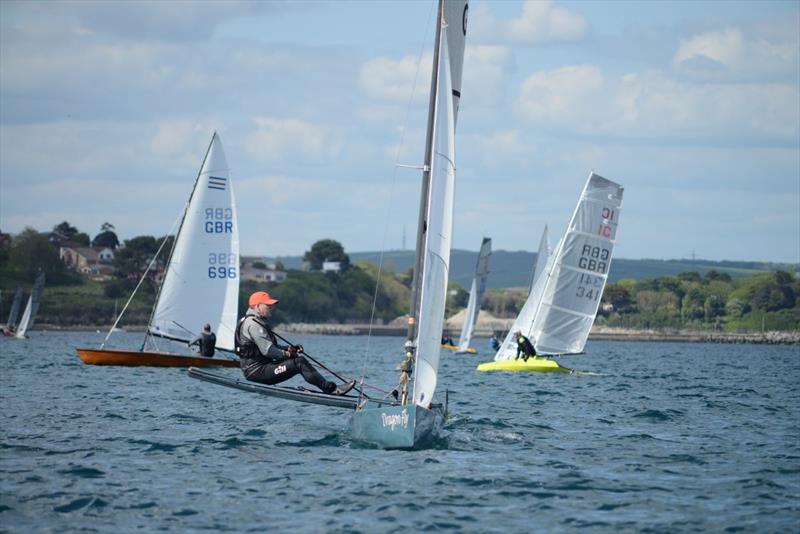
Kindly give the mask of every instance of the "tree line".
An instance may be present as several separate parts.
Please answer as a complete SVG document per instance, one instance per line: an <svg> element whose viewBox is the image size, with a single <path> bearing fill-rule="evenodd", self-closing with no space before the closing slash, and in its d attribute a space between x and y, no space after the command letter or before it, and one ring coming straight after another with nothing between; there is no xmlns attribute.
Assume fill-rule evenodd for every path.
<svg viewBox="0 0 800 534"><path fill-rule="evenodd" d="M113 278L100 282L92 281L68 269L59 257L58 247L45 235L29 227L0 248L0 313L9 308L16 284L30 285L38 272L46 272L47 287L40 311L40 322L65 326L109 324L114 318L114 307L120 309L160 248L161 253L150 276L144 280L138 295L126 313L125 324L142 325L147 323L157 290L158 277L153 274L164 270L175 236L139 236L126 240L121 248L113 225L105 223L93 239L65 221L53 228L72 242L108 247L115 250ZM598 324L634 328L690 328L741 331L800 329L800 282L794 273L779 271L732 279L728 274L710 271L703 276L695 272L638 280L628 279L606 285L597 319ZM282 301L273 314L276 322L367 322L371 319L388 322L408 312L412 272L397 273L382 271L376 290L377 266L367 262L351 263L341 244L333 239L323 239L314 243L304 255L305 270L288 270L286 280L281 282L242 281L240 288L239 312L243 313L247 306L247 298L252 291L265 289ZM513 318L519 312L527 296L524 287L488 291L482 307L499 318ZM460 285L450 282L447 314L451 315L467 305L468 294ZM324 262L338 262L340 271L321 272Z"/></svg>

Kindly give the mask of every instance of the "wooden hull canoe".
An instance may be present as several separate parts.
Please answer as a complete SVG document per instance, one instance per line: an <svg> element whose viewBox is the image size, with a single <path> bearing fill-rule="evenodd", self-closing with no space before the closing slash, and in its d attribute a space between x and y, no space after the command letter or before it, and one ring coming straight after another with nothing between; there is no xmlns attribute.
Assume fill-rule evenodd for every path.
<svg viewBox="0 0 800 534"><path fill-rule="evenodd" d="M111 349L95 349L77 348L78 357L86 364L95 365L128 366L184 367L210 367L214 366L231 367L239 367L239 361L225 358L210 358L198 356L186 356L178 354L142 351Z"/></svg>

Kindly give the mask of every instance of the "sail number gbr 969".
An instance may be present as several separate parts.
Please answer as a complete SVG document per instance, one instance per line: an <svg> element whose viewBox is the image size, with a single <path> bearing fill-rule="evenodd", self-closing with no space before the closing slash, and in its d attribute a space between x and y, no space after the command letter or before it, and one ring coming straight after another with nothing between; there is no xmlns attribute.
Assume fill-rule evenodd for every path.
<svg viewBox="0 0 800 534"><path fill-rule="evenodd" d="M218 253L211 252L208 256L208 278L213 279L233 279L237 278L238 262L238 255L236 254L222 252Z"/></svg>

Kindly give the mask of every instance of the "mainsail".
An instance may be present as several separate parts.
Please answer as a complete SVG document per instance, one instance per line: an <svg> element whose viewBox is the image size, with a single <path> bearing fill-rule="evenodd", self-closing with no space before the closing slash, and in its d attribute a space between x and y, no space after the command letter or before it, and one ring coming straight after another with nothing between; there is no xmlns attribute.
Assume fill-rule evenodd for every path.
<svg viewBox="0 0 800 534"><path fill-rule="evenodd" d="M482 300L486 287L489 270L489 259L491 255L491 238L483 238L479 253L471 286L469 295L469 299L464 320L458 346L458 352L465 352L469 347L475 326L479 313Z"/></svg>
<svg viewBox="0 0 800 534"><path fill-rule="evenodd" d="M418 277L421 285L416 344L415 376L413 402L425 408L430 404L436 387L442 329L446 299L451 241L452 237L455 184L455 121L446 31L443 27L440 33L441 44L439 50L430 168L430 184L428 190L425 236L423 254L422 271Z"/></svg>
<svg viewBox="0 0 800 534"><path fill-rule="evenodd" d="M218 348L231 351L234 347L233 340L237 319L239 280L239 241L235 199L229 171L219 136L214 133L188 203L166 271L165 277L149 328L150 334L188 342L207 322L216 334Z"/></svg>
<svg viewBox="0 0 800 534"><path fill-rule="evenodd" d="M20 286L17 286L14 296L8 320L6 324L7 327L10 328L16 327L22 298L22 290Z"/></svg>
<svg viewBox="0 0 800 534"><path fill-rule="evenodd" d="M457 118L461 93L463 65L468 14L468 0L447 0L443 6L443 13L444 19L447 23L446 31L447 37L447 50L450 66L451 90L453 97L453 121L454 127L457 122Z"/></svg>
<svg viewBox="0 0 800 534"><path fill-rule="evenodd" d="M518 329L533 342L538 353L545 354L577 353L582 351L594 321L609 271L622 204L623 186L592 173L589 178L567 229L543 273L537 280L526 303L494 360L505 360L515 356L513 333Z"/></svg>
<svg viewBox="0 0 800 534"><path fill-rule="evenodd" d="M45 277L44 273L40 273L35 280L33 288L25 309L15 332L15 337L20 338L24 338L27 332L32 326L35 320L44 286L45 281Z"/></svg>

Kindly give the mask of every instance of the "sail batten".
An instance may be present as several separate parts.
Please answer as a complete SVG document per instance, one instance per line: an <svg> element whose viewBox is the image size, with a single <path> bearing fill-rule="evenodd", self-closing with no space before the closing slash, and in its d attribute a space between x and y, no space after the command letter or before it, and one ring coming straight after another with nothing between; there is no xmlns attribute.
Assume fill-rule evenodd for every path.
<svg viewBox="0 0 800 534"><path fill-rule="evenodd" d="M217 347L224 350L233 350L238 300L239 268L239 241L234 192L226 159L219 136L214 133L193 189L169 262L149 330L154 335L189 342L207 322L217 335Z"/></svg>

